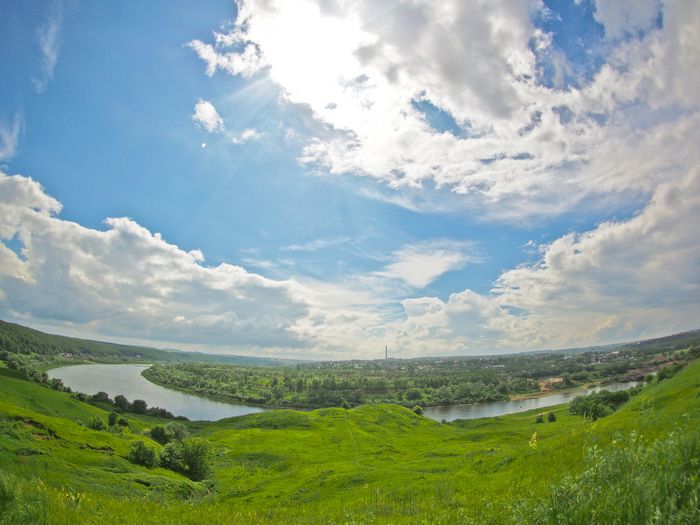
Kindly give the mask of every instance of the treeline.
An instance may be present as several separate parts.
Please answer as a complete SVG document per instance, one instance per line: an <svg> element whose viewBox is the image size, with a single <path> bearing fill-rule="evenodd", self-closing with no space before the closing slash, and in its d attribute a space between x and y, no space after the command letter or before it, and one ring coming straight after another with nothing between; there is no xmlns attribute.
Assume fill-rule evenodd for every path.
<svg viewBox="0 0 700 525"><path fill-rule="evenodd" d="M478 403L507 400L510 394L539 390L539 384L522 379L511 380L492 370L467 371L460 375L447 374L443 375L427 374L402 375L392 370L378 370L372 371L351 369L339 370L319 370L283 367L265 369L230 365L215 365L204 363L155 365L141 373L144 377L157 384L188 393L211 398L246 403L305 408L340 406L345 401L351 406L370 403L397 403L412 408L416 405L429 406Z"/></svg>
<svg viewBox="0 0 700 525"><path fill-rule="evenodd" d="M628 402L631 397L635 396L642 390L643 384L626 390L611 392L605 389L585 395L576 396L569 404L569 412L575 414L592 419L593 421L611 414L624 404Z"/></svg>

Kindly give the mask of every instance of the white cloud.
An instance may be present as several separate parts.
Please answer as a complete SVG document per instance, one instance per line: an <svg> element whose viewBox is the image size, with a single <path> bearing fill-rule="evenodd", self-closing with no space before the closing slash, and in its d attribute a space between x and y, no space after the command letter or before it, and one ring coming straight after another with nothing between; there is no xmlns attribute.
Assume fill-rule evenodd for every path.
<svg viewBox="0 0 700 525"><path fill-rule="evenodd" d="M218 113L215 108L210 102L200 99L195 108L195 113L192 117L197 126L202 125L208 132L217 132L224 131L225 129L223 120Z"/></svg>
<svg viewBox="0 0 700 525"><path fill-rule="evenodd" d="M535 0L458 1L401 3L354 0L319 4L310 0L267 1L241 0L235 29L229 35L219 35L205 57L211 74L217 67L241 75L264 71L282 87L283 100L309 108L317 121L335 132L309 139L300 160L309 166L334 173L377 177L402 196L392 199L412 209L441 208L440 199L417 198L413 190L429 180L461 197L461 206L475 207L487 215L515 222L531 216L559 214L591 201L586 197L604 195L609 199L641 199L669 177L681 177L676 151L693 149L700 138L697 130L682 134L686 120L695 118L700 102L700 21L697 2L686 0L663 4L663 28L656 27L657 0L633 4L598 1L597 19L605 25L610 40L605 50L607 63L593 79L580 78L581 88L549 88L539 82L541 65L531 47L532 41L553 60L566 61L564 54L552 48L552 38L533 25L533 18L544 6ZM452 116L463 132L457 136L434 127L414 103L421 100ZM653 164L635 160L662 129L677 136L677 142L658 145ZM235 59L251 68L225 66ZM610 167L624 164L625 170Z"/></svg>
<svg viewBox="0 0 700 525"><path fill-rule="evenodd" d="M307 316L312 307L318 307L312 291L301 286L294 280L272 281L233 265L204 266L200 250L186 252L164 241L159 234L152 234L128 218L106 219L107 231L97 231L57 218L61 205L44 193L40 185L28 178L2 176L0 180L0 236L4 241L16 237L23 245L21 257L2 243L0 247L0 308L5 316L23 316L30 319L72 323L88 332L106 335L127 334L145 339L241 348L296 348L303 346L290 329L299 319Z"/></svg>
<svg viewBox="0 0 700 525"><path fill-rule="evenodd" d="M37 39L42 53L41 70L40 78L31 78L37 92L41 93L45 90L48 83L52 79L55 66L57 61L61 43L59 34L62 27L63 19L63 5L61 0L54 0L50 6L46 14L46 21L36 32Z"/></svg>
<svg viewBox="0 0 700 525"><path fill-rule="evenodd" d="M504 271L489 294L481 295L471 290L453 294L445 301L435 297L404 298L413 289L426 286L441 275L476 260L471 245L444 241L407 246L395 252L384 270L366 275L352 275L335 282L291 279L272 280L228 264L206 267L201 250L183 251L127 218L107 219L107 231L92 230L58 218L62 206L30 178L0 176L0 310L3 317L73 329L72 335L100 338L129 335L132 339L166 346L170 342L205 351L230 351L324 357L372 357L387 344L397 356L463 354L588 345L633 339L695 328L700 310L697 300L700 289L700 169L694 169L681 180L661 184L644 211L627 221L607 221L587 233L566 235L540 247L537 263ZM4 243L15 238L23 245L19 255ZM247 261L251 264L273 270L275 263Z"/></svg>
<svg viewBox="0 0 700 525"><path fill-rule="evenodd" d="M470 290L452 294L447 302L431 297L403 300L406 319L387 324L387 335L393 334L392 345L411 355L428 355L583 346L652 337L696 328L700 312L700 229L700 169L696 168L679 181L663 184L656 191L652 200L640 214L626 221L610 221L582 234L568 234L540 247L541 256L536 263L505 271L490 294L480 295Z"/></svg>
<svg viewBox="0 0 700 525"><path fill-rule="evenodd" d="M198 40L194 40L187 45L196 51L199 57L203 59L207 64L207 68L206 72L208 76L213 76L217 69L222 69L233 75L239 74L246 78L250 77L264 69L267 65L258 48L253 45L248 45L242 53L235 53L219 54L215 48ZM232 39L227 39L225 44L230 45L235 41Z"/></svg>
<svg viewBox="0 0 700 525"><path fill-rule="evenodd" d="M258 132L254 129L247 129L241 133L240 137L234 137L231 141L235 144L241 144L249 140L258 140L264 136L264 134Z"/></svg>
<svg viewBox="0 0 700 525"><path fill-rule="evenodd" d="M409 285L416 288L424 288L447 272L463 268L469 262L475 262L479 260L470 252L474 249L468 244L444 240L438 240L405 247L392 254L393 262L387 265L385 270L376 273L376 275L404 281Z"/></svg>
<svg viewBox="0 0 700 525"><path fill-rule="evenodd" d="M285 251L313 251L354 241L357 239L350 237L340 237L336 238L319 239L303 244L304 245L297 244L281 247L280 250Z"/></svg>
<svg viewBox="0 0 700 525"><path fill-rule="evenodd" d="M12 125L0 120L0 161L7 160L13 157L19 141L19 137L22 131L23 125L23 120L20 114L16 114L13 120Z"/></svg>

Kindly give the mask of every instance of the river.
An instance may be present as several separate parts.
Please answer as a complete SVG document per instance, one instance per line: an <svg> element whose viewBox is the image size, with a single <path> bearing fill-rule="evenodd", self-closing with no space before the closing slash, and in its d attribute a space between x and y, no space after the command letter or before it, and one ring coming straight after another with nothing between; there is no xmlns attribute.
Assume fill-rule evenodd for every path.
<svg viewBox="0 0 700 525"><path fill-rule="evenodd" d="M52 369L47 372L50 378L59 377L64 384L74 390L91 395L101 391L107 393L112 399L117 395L123 395L130 401L137 399L145 400L149 407L158 407L166 409L175 415L182 415L191 420L208 420L213 421L225 418L270 410L269 408L221 402L195 396L168 389L149 382L140 373L151 365L106 365L96 364L69 366Z"/></svg>
<svg viewBox="0 0 700 525"><path fill-rule="evenodd" d="M149 407L161 407L177 415L182 415L191 420L215 420L275 409L246 405L221 402L173 391L152 383L141 376L141 372L150 365L80 365L57 368L48 371L49 378L60 378L64 384L74 390L92 395L100 391L106 392L112 399L117 395L123 395L130 401L137 399L145 400ZM566 403L578 395L600 390L600 387L577 392L556 394L539 398L471 405L424 408L424 415L436 421L493 417ZM616 383L601 388L615 391L629 388L637 383Z"/></svg>

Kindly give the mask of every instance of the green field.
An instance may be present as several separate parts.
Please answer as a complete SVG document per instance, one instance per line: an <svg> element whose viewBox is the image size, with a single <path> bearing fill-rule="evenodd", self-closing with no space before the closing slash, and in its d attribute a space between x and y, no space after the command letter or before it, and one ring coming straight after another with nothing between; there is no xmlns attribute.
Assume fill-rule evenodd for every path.
<svg viewBox="0 0 700 525"><path fill-rule="evenodd" d="M557 421L536 424L537 411L443 425L396 405L364 405L351 410L331 408L307 412L281 410L204 423L186 423L191 433L212 443L212 474L200 483L164 468L148 469L128 462L129 446L138 440L160 449L160 445L140 434L160 420L126 413L132 431L120 432L93 431L83 426L92 416L107 420L108 412L27 380L15 371L0 369L0 523L151 523L155 524L258 523L609 523L598 512L624 513L624 495L642 493L631 504L644 507L619 518L620 523L695 523L700 516L697 509L700 444L693 434L700 415L700 363L693 364L661 383L653 382L614 414L594 422L569 413L567 404L549 408ZM665 489L678 496L677 502L667 494L657 501ZM666 461L663 471L654 465ZM663 514L653 522L654 512Z"/></svg>

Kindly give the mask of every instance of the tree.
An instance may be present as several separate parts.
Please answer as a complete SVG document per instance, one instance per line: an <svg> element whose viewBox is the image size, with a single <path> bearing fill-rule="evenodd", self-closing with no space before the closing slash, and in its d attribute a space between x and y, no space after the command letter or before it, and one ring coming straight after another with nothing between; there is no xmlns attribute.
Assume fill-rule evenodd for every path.
<svg viewBox="0 0 700 525"><path fill-rule="evenodd" d="M181 443L181 462L186 475L195 481L199 481L203 479L208 475L210 468L211 446L207 440L200 438L185 439Z"/></svg>
<svg viewBox="0 0 700 525"><path fill-rule="evenodd" d="M415 387L410 389L405 393L405 395L406 399L410 401L416 401L422 399L422 392L419 388Z"/></svg>
<svg viewBox="0 0 700 525"><path fill-rule="evenodd" d="M416 405L413 409L413 411L416 415L421 416L423 416L424 412L422 407L420 405Z"/></svg>
<svg viewBox="0 0 700 525"><path fill-rule="evenodd" d="M649 383L654 379L654 375L652 374L647 374L644 378L644 382Z"/></svg>
<svg viewBox="0 0 700 525"><path fill-rule="evenodd" d="M568 387L573 385L571 374L567 372L566 372L562 374L562 378L564 385Z"/></svg>
<svg viewBox="0 0 700 525"><path fill-rule="evenodd" d="M542 414L539 414L536 419L535 422L537 424L544 423L544 418Z"/></svg>
<svg viewBox="0 0 700 525"><path fill-rule="evenodd" d="M147 405L146 401L138 399L137 399L133 401L132 405L132 409L134 413L141 414L145 414L147 410Z"/></svg>
<svg viewBox="0 0 700 525"><path fill-rule="evenodd" d="M125 396L121 395L117 395L114 399L114 405L124 411L128 411L131 410L131 405Z"/></svg>
<svg viewBox="0 0 700 525"><path fill-rule="evenodd" d="M349 404L345 399L342 403L341 408L345 409L347 410L351 408Z"/></svg>
<svg viewBox="0 0 700 525"><path fill-rule="evenodd" d="M118 414L114 412L111 412L108 417L108 423L110 427L116 425L119 418Z"/></svg>
<svg viewBox="0 0 700 525"><path fill-rule="evenodd" d="M556 421L556 417L554 413L552 412L550 412L548 416L548 421L550 422L554 422Z"/></svg>

